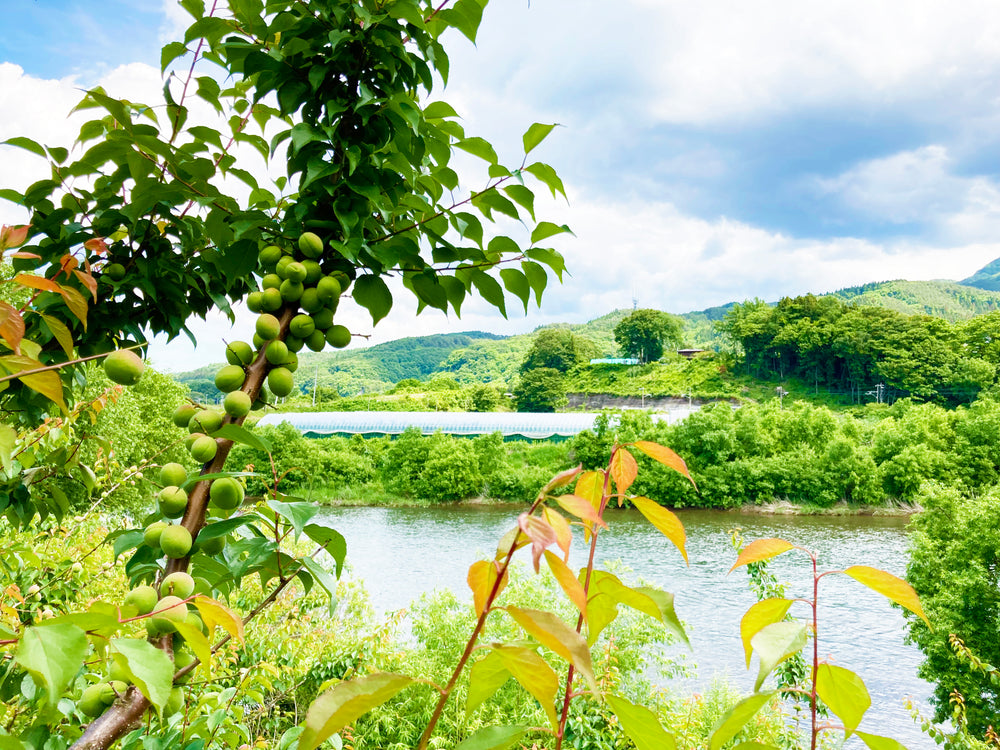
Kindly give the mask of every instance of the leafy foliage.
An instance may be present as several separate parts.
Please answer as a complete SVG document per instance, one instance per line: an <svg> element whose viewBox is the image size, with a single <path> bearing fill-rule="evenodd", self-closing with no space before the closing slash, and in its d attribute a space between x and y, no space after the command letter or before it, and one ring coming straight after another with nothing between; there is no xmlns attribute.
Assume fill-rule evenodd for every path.
<svg viewBox="0 0 1000 750"><path fill-rule="evenodd" d="M642 363L660 360L663 355L665 345L679 345L682 340L683 322L675 316L654 309L638 309L618 323L614 329L614 335L622 356L638 358Z"/></svg>

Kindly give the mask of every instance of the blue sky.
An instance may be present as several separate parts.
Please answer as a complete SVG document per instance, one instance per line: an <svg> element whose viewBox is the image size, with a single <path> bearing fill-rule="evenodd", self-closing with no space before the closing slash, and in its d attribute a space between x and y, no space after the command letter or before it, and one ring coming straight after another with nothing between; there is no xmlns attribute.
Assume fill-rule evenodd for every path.
<svg viewBox="0 0 1000 750"><path fill-rule="evenodd" d="M449 40L453 75L442 96L464 115L466 128L491 140L512 161L518 157L521 132L533 121L562 123L537 153L559 169L571 200L544 205L545 218L571 224L577 236L560 242L572 276L549 289L541 309L505 321L484 304L469 306L459 321L431 311L412 321L414 305L404 298L376 332L359 312L350 324L376 341L417 333L477 329L516 333L553 321L580 322L633 302L679 313L752 297L775 298L894 278L964 278L1000 254L1000 5L985 0L901 2L762 0L737 5L725 0L621 0L611 4L594 0L493 0L475 47L456 34ZM0 18L11 32L0 37L0 139L27 132L51 143L71 141L74 132L63 116L84 87L100 83L112 93L148 101L157 96L159 47L183 29L184 14L169 0L0 0ZM8 183L28 180L34 164L0 147L0 173ZM200 353L161 354L172 361L218 358ZM222 323L213 320L199 330L225 336ZM8 206L0 206L0 221L16 221Z"/></svg>

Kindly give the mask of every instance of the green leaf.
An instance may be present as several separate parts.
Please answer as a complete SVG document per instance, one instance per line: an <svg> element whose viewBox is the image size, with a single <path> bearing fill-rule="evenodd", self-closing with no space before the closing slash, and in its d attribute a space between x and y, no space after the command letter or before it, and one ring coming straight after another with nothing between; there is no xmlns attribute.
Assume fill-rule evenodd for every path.
<svg viewBox="0 0 1000 750"><path fill-rule="evenodd" d="M674 736L663 729L654 712L645 707L634 704L624 698L609 694L606 700L620 721L625 732L633 742L638 750L673 750L676 746Z"/></svg>
<svg viewBox="0 0 1000 750"><path fill-rule="evenodd" d="M549 134L558 124L551 124L533 123L523 135L522 139L523 141L525 156L529 153L546 138Z"/></svg>
<svg viewBox="0 0 1000 750"><path fill-rule="evenodd" d="M498 163L498 157L492 145L484 139L479 137L472 137L457 141L454 146L492 164Z"/></svg>
<svg viewBox="0 0 1000 750"><path fill-rule="evenodd" d="M46 688L48 705L55 705L82 666L88 652L88 644L85 632L73 624L58 624L40 625L26 628L15 653L15 661L30 673L35 680Z"/></svg>
<svg viewBox="0 0 1000 750"><path fill-rule="evenodd" d="M783 620L793 601L786 599L771 598L760 601L750 607L741 620L740 625L741 638L745 652L746 666L749 670L752 653L751 639L764 627Z"/></svg>
<svg viewBox="0 0 1000 750"><path fill-rule="evenodd" d="M525 208L533 220L535 219L534 208L534 193L529 189L520 185L510 185L502 189L506 194L519 205Z"/></svg>
<svg viewBox="0 0 1000 750"><path fill-rule="evenodd" d="M507 669L513 676L539 703L546 714L554 730L558 729L559 720L555 710L555 700L559 687L559 681L555 673L540 655L530 648L499 644L494 647Z"/></svg>
<svg viewBox="0 0 1000 750"><path fill-rule="evenodd" d="M336 567L336 576L340 578L346 555L346 541L342 534L331 528L315 524L310 524L304 527L305 534L312 540L323 547L334 560Z"/></svg>
<svg viewBox="0 0 1000 750"><path fill-rule="evenodd" d="M456 746L455 750L504 750L518 740L528 731L528 727L518 726L491 726L479 730Z"/></svg>
<svg viewBox="0 0 1000 750"><path fill-rule="evenodd" d="M305 526L315 515L318 511L318 507L315 503L300 502L287 503L275 500L268 500L267 505L278 514L290 522L295 532L295 536L296 540L303 533Z"/></svg>
<svg viewBox="0 0 1000 750"><path fill-rule="evenodd" d="M165 45L161 50L161 72L165 72L170 63L177 58L184 55L187 51L186 45L178 41L174 41Z"/></svg>
<svg viewBox="0 0 1000 750"><path fill-rule="evenodd" d="M751 640L751 645L760 658L759 670L754 690L758 690L765 679L775 667L802 649L807 643L806 626L802 623L794 621L790 622L779 622L766 626L756 633Z"/></svg>
<svg viewBox="0 0 1000 750"><path fill-rule="evenodd" d="M18 355L7 355L0 358L0 364L9 372L14 375L28 387L42 395L59 406L63 412L68 411L64 400L62 382L57 371L51 370L18 376L16 373L44 367L42 363L30 357Z"/></svg>
<svg viewBox="0 0 1000 750"><path fill-rule="evenodd" d="M169 699L173 681L173 663L166 653L145 640L120 638L110 640L110 650L115 662L128 673L133 683L159 712Z"/></svg>
<svg viewBox="0 0 1000 750"><path fill-rule="evenodd" d="M688 638L674 609L673 594L650 587L628 587L617 577L605 571L594 571L591 582L591 590L594 594L603 593L608 595L616 602L633 608L659 621L687 644Z"/></svg>
<svg viewBox="0 0 1000 750"><path fill-rule="evenodd" d="M838 666L824 663L819 665L816 674L816 690L819 697L834 714L840 718L848 736L855 730L871 704L870 696L864 682L856 673Z"/></svg>
<svg viewBox="0 0 1000 750"><path fill-rule="evenodd" d="M709 750L719 750L727 743L737 735L756 713L768 703L774 695L773 691L762 693L756 693L740 701L722 716L714 728L710 739Z"/></svg>
<svg viewBox="0 0 1000 750"><path fill-rule="evenodd" d="M498 309L505 319L507 317L504 293L502 288L496 280L483 271L475 271L471 276L472 282L479 292L483 299Z"/></svg>
<svg viewBox="0 0 1000 750"><path fill-rule="evenodd" d="M588 602L586 619L588 630L587 642L589 646L593 646L603 629L616 619L618 615L618 602L611 596L605 593L598 593L590 595Z"/></svg>
<svg viewBox="0 0 1000 750"><path fill-rule="evenodd" d="M595 696L600 693L594 676L590 653L586 643L582 636L551 612L510 606L505 609L523 629L542 644L575 666L578 672L584 677Z"/></svg>
<svg viewBox="0 0 1000 750"><path fill-rule="evenodd" d="M40 156L46 157L46 152L43 146L33 140L26 137L19 136L13 137L2 142L2 145L8 145L27 150Z"/></svg>
<svg viewBox="0 0 1000 750"><path fill-rule="evenodd" d="M231 423L223 425L219 430L212 433L212 437L225 439L251 447L269 454L273 453L273 447L269 441L255 434L246 428L240 425ZM201 481L206 477L199 477L198 480Z"/></svg>
<svg viewBox="0 0 1000 750"><path fill-rule="evenodd" d="M199 626L186 622L175 623L175 627L179 635L184 638L186 644L200 661L202 670L206 677L210 676L211 666L211 645Z"/></svg>
<svg viewBox="0 0 1000 750"><path fill-rule="evenodd" d="M485 657L474 663L470 669L469 684L466 699L466 716L468 717L486 700L495 694L512 676L498 651L492 649Z"/></svg>
<svg viewBox="0 0 1000 750"><path fill-rule="evenodd" d="M459 116L455 109L447 103L442 101L436 101L427 105L424 109L424 117L427 119L433 119L456 118Z"/></svg>
<svg viewBox="0 0 1000 750"><path fill-rule="evenodd" d="M857 731L856 734L867 746L871 750L907 750L904 745L892 738Z"/></svg>
<svg viewBox="0 0 1000 750"><path fill-rule="evenodd" d="M927 624L928 628L933 629L930 622L923 611L919 598L912 586L905 581L887 572L872 567L856 565L842 571L847 575L880 594L917 615Z"/></svg>
<svg viewBox="0 0 1000 750"><path fill-rule="evenodd" d="M525 276L522 272L515 269L506 268L499 271L500 275L506 289L517 296L523 302L525 313L527 313L530 300L531 288Z"/></svg>
<svg viewBox="0 0 1000 750"><path fill-rule="evenodd" d="M387 315L392 306L392 295L384 281L377 275L362 275L355 280L353 290L353 297L356 302L367 309L371 315L374 324L376 324Z"/></svg>
<svg viewBox="0 0 1000 750"><path fill-rule="evenodd" d="M309 708L304 723L304 730L299 739L299 750L313 750L333 735L337 733L370 710L384 703L403 689L415 683L414 679L404 675L388 673L376 673L340 683L318 697Z"/></svg>
<svg viewBox="0 0 1000 750"><path fill-rule="evenodd" d="M321 565L310 557L301 558L302 566L311 573L314 578L327 593L329 597L329 609L332 616L336 606L337 599L336 595L337 585L336 579Z"/></svg>
<svg viewBox="0 0 1000 750"><path fill-rule="evenodd" d="M547 284L547 274L542 266L532 261L522 261L521 266L528 282L535 294L536 305L540 306L542 295Z"/></svg>
<svg viewBox="0 0 1000 750"><path fill-rule="evenodd" d="M566 197L565 189L561 180L555 171L551 166L540 162L536 162L523 170L533 175L549 188L554 199L556 196L557 192Z"/></svg>
<svg viewBox="0 0 1000 750"><path fill-rule="evenodd" d="M531 235L531 243L534 244L555 235L566 233L573 234L567 225L557 225L551 222L543 221L537 224Z"/></svg>

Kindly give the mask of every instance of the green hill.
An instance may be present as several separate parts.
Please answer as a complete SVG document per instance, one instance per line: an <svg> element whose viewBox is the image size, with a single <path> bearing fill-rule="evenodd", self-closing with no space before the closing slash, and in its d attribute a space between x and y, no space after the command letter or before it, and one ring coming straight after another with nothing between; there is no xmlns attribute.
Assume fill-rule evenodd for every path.
<svg viewBox="0 0 1000 750"><path fill-rule="evenodd" d="M439 371L441 366L454 350L482 341L501 343L505 336L473 330L469 332L404 338L361 349L315 353L304 350L300 353L299 380L316 379L321 386L334 388L343 395L385 390L404 378L424 379ZM201 398L214 399L218 394L214 386L214 376L220 365L216 364L172 376L176 381L187 386Z"/></svg>
<svg viewBox="0 0 1000 750"><path fill-rule="evenodd" d="M971 276L958 283L963 285L991 291L1000 291L1000 257L985 266Z"/></svg>
<svg viewBox="0 0 1000 750"><path fill-rule="evenodd" d="M404 378L426 381L442 375L463 385L486 384L508 393L517 381L519 367L541 327L528 334L505 336L477 331L406 338L356 350L318 353L301 351L299 381L335 390L343 396L385 391ZM993 279L1000 290L1000 258L961 283L946 281L892 281L871 283L837 291L830 295L849 303L886 308L904 314L927 314L954 322L1000 309L1000 292L974 286L970 282L985 285ZM733 307L733 303L680 315L684 320L684 346L719 351L727 344L715 330L715 324ZM612 329L632 311L620 308L583 324L552 324L592 341L600 356L613 356L617 353ZM217 365L173 376L179 382L188 386L197 397L212 400L219 395L212 382ZM675 385L673 381L641 384L650 392L667 392ZM598 388L599 382L578 382L584 390Z"/></svg>
<svg viewBox="0 0 1000 750"><path fill-rule="evenodd" d="M867 306L883 307L905 314L924 314L943 318L952 322L995 310L1000 309L1000 293L949 281L896 281L877 282L840 290L832 295L846 302Z"/></svg>

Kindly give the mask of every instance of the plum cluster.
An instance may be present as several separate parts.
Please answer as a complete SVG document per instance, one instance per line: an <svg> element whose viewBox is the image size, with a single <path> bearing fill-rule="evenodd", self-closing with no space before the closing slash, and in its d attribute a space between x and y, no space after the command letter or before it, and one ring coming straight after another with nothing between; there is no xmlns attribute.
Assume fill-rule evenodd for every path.
<svg viewBox="0 0 1000 750"><path fill-rule="evenodd" d="M279 398L289 395L293 389L299 351L306 347L317 352L330 345L341 349L351 342L350 330L333 322L342 295L352 280L344 270L336 268L340 256L324 260L323 242L314 232L302 233L294 250L270 244L259 252L260 289L247 295L248 309L258 314L252 343L234 341L226 344L226 364L216 373L215 384L225 395L220 409L186 402L173 411L172 422L190 432L184 444L194 462L203 466L203 474L216 459L222 435L217 434L225 425L242 421L251 410L265 407L269 393ZM208 583L178 569L193 551L215 556L224 550L225 536L201 538L199 518L188 519L189 489L199 484L179 462L161 466L156 498L158 517L143 531L143 543L160 554L170 572L155 586L145 584L134 587L125 598L125 606L134 607L145 626L147 637L157 639L172 633L174 665L179 671L195 659L184 646L180 631L193 626L205 632L200 616L187 603L197 593L210 593ZM109 676L87 687L77 704L85 715L98 715L128 689L128 672L115 662ZM217 518L226 518L244 503L246 489L238 478L217 475L208 486L208 513ZM131 386L142 376L142 361L133 352L121 350L105 358L105 370L112 381ZM184 695L178 692L167 705L167 715L180 707Z"/></svg>

